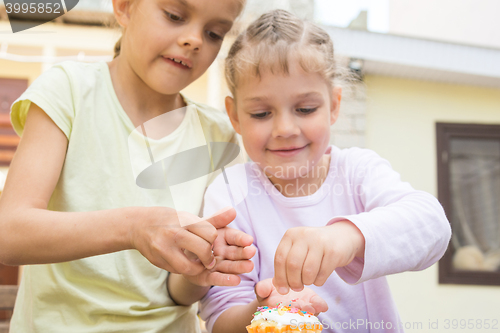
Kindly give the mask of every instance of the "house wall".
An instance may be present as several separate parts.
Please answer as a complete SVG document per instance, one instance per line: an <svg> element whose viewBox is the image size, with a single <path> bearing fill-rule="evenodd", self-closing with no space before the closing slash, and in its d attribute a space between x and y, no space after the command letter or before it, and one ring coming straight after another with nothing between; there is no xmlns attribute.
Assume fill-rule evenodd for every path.
<svg viewBox="0 0 500 333"><path fill-rule="evenodd" d="M447 84L434 83L377 76L367 76L365 80L366 84L366 146L390 161L394 169L400 173L403 180L409 182L417 189L426 191L437 196L437 172L435 122L448 122L500 124L500 90ZM439 329L432 332L474 332L478 330L444 330L445 319L487 319L500 321L498 310L500 306L500 286L438 285L438 266L434 265L426 270L419 272L409 272L389 276L388 280L400 313L402 321L412 327L414 323L422 323L422 328L417 327L406 329L407 333L429 331L429 320L433 323L438 319Z"/></svg>
<svg viewBox="0 0 500 333"><path fill-rule="evenodd" d="M390 0L390 6L389 33L451 42L463 44L500 48L500 22L498 18L500 11L500 1L496 0L422 0L418 1L410 0Z"/></svg>

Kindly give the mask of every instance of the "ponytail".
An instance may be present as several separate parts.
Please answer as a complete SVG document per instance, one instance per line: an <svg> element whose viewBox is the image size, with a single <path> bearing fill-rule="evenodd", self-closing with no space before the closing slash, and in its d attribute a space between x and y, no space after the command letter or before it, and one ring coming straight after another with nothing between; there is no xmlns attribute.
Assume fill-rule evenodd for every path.
<svg viewBox="0 0 500 333"><path fill-rule="evenodd" d="M122 37L120 37L116 43L114 47L114 58L116 58L120 53L121 47L121 43Z"/></svg>

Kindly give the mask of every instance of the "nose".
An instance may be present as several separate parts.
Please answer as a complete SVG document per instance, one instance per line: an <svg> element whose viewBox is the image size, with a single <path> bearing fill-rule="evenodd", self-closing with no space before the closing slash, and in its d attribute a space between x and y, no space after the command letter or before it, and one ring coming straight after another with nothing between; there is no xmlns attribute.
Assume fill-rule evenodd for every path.
<svg viewBox="0 0 500 333"><path fill-rule="evenodd" d="M197 29L193 28L188 30L183 34L179 37L178 42L181 47L191 49L189 50L198 51L200 50L203 43L203 38L202 34L201 29Z"/></svg>
<svg viewBox="0 0 500 333"><path fill-rule="evenodd" d="M284 111L282 112L278 112L278 115L274 118L272 135L276 138L278 137L285 138L296 136L300 135L300 128L297 122L299 120L290 113L292 112Z"/></svg>

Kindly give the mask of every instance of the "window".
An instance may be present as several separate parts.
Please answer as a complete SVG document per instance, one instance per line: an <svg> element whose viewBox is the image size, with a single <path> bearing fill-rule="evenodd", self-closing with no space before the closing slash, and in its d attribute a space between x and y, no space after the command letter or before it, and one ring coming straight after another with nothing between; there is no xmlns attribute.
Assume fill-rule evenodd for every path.
<svg viewBox="0 0 500 333"><path fill-rule="evenodd" d="M438 197L444 207L452 228L452 240L447 251L439 264L439 283L475 284L480 285L500 285L500 125L455 124L445 123L436 123L437 139L438 167Z"/></svg>
<svg viewBox="0 0 500 333"><path fill-rule="evenodd" d="M28 84L27 80L15 79L4 79L0 78L0 166L9 166L17 146L19 142L19 138L12 128L9 115L10 111L10 107L15 100L27 89Z"/></svg>

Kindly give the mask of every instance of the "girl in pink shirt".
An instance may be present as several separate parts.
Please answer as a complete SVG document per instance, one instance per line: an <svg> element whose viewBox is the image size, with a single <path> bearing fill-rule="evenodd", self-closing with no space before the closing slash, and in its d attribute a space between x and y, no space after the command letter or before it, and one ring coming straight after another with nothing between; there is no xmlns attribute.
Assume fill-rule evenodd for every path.
<svg viewBox="0 0 500 333"><path fill-rule="evenodd" d="M255 266L253 272L242 275L242 281L238 287L213 287L202 301L202 314L210 332L244 332L258 306L274 305L278 302L299 298L298 305L304 309L318 314L325 332L402 332L401 323L384 275L411 270L422 270L436 262L445 252L451 233L449 224L440 203L430 194L415 190L407 183L403 182L387 161L370 150L355 148L342 150L329 144L330 128L338 118L342 90L336 82L337 72L333 54L333 44L328 34L319 27L301 20L282 10L276 10L260 17L237 38L226 59L226 77L233 96L226 98L226 108L234 128L242 137L245 148L252 162L227 169L227 180L220 176L209 188L205 198L205 214L209 215L230 204L234 198L245 198L236 205L237 217L230 225L254 237L257 253L252 260ZM232 193L227 190L228 182Z"/></svg>

